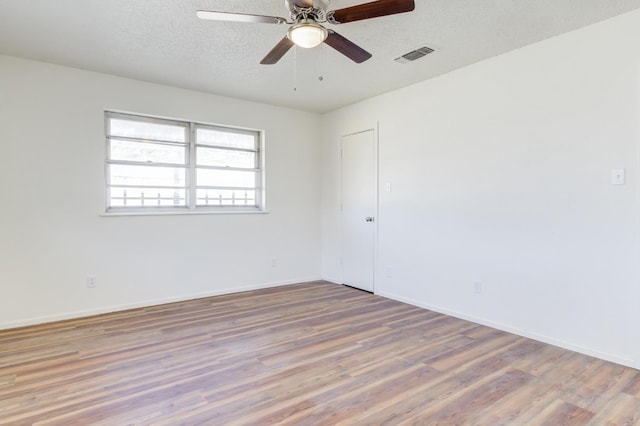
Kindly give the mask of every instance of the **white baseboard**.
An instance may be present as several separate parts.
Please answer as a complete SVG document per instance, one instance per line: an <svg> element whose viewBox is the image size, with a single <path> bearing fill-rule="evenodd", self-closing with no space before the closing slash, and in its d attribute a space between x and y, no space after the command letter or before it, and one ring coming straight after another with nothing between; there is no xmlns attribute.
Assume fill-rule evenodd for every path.
<svg viewBox="0 0 640 426"><path fill-rule="evenodd" d="M213 291L174 296L165 298L156 299L152 299L125 304L106 306L92 309L75 311L58 314L36 317L5 322L0 323L0 330L41 324L59 321L79 318L132 309L183 301L234 293L302 283L322 280L322 277L305 277L300 279L265 283L240 287L221 289Z"/></svg>
<svg viewBox="0 0 640 426"><path fill-rule="evenodd" d="M525 330L505 324L466 314L456 311L396 295L388 292L381 291L374 294L440 313L497 329L531 339L562 348L636 369L640 369L640 362L627 358L574 344L569 342L533 332Z"/></svg>

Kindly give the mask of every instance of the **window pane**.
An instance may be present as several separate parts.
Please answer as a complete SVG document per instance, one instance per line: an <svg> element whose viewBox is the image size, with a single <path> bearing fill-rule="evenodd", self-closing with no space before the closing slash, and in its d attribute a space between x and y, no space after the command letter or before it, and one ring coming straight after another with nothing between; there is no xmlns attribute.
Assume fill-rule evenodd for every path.
<svg viewBox="0 0 640 426"><path fill-rule="evenodd" d="M252 171L233 171L221 170L197 169L197 186L210 186L233 187L241 187L252 188L256 186L256 174Z"/></svg>
<svg viewBox="0 0 640 426"><path fill-rule="evenodd" d="M185 168L143 166L131 165L119 165L111 164L109 167L110 185L129 185L136 186L140 185L149 186L185 186Z"/></svg>
<svg viewBox="0 0 640 426"><path fill-rule="evenodd" d="M256 168L256 152L238 151L201 147L197 147L197 165L217 166L222 167L247 168Z"/></svg>
<svg viewBox="0 0 640 426"><path fill-rule="evenodd" d="M161 207L184 206L186 205L185 189L177 189L155 188L112 188L109 189L111 194L110 203L110 207Z"/></svg>
<svg viewBox="0 0 640 426"><path fill-rule="evenodd" d="M135 142L113 139L110 142L110 158L113 160L162 163L185 164L186 146L165 145L159 144Z"/></svg>
<svg viewBox="0 0 640 426"><path fill-rule="evenodd" d="M212 145L235 148L250 149L257 149L257 138L255 133L235 133L228 131L224 131L216 129L200 127L196 129L196 144Z"/></svg>
<svg viewBox="0 0 640 426"><path fill-rule="evenodd" d="M197 206L256 206L255 190L217 190L197 189Z"/></svg>
<svg viewBox="0 0 640 426"><path fill-rule="evenodd" d="M186 127L182 126L167 124L163 124L151 122L129 120L118 118L110 118L110 136L119 136L142 139L146 139L177 142L186 142Z"/></svg>

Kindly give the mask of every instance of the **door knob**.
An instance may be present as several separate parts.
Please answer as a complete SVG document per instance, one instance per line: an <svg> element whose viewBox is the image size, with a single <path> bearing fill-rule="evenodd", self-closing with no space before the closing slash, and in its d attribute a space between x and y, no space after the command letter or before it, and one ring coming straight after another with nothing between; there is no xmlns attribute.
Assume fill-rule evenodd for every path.
<svg viewBox="0 0 640 426"><path fill-rule="evenodd" d="M365 220L367 222L373 222L374 220L374 218L372 217L366 217Z"/></svg>

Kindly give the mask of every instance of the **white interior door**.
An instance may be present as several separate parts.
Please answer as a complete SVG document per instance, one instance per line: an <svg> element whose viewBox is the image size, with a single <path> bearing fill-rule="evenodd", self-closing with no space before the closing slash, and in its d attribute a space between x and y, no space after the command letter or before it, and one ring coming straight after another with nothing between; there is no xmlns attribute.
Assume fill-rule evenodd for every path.
<svg viewBox="0 0 640 426"><path fill-rule="evenodd" d="M342 209L341 216L342 280L343 284L373 292L374 288L375 253L375 236L376 228L375 224L376 200L376 162L375 133L371 130L342 137L341 184Z"/></svg>

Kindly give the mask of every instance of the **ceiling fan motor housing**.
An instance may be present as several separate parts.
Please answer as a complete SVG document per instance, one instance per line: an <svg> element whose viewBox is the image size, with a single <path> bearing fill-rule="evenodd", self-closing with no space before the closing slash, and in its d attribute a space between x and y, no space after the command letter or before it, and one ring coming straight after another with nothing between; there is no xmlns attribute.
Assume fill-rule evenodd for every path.
<svg viewBox="0 0 640 426"><path fill-rule="evenodd" d="M330 3L330 0L285 0L285 4L288 10L292 11L296 8L311 8L318 9L322 11L326 11Z"/></svg>

